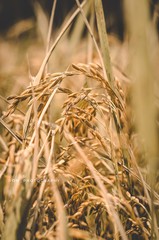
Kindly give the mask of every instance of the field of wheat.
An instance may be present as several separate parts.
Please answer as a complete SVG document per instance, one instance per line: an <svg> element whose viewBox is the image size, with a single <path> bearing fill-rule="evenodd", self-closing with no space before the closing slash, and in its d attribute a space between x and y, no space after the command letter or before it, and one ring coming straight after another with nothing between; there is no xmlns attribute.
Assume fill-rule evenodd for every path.
<svg viewBox="0 0 159 240"><path fill-rule="evenodd" d="M159 239L159 170L158 93L158 38L155 29L155 16L150 17L148 4L143 0L124 1L125 39L121 43L116 36L107 34L105 17L101 0L90 0L81 2L76 0L76 7L66 17L62 25L57 29L53 29L53 24L57 1L53 1L51 14L48 18L39 4L35 5L36 21L26 20L18 23L7 32L5 37L0 37L0 108L1 112L0 121L0 229L1 240L32 240L36 239L47 240L89 239L98 240L134 240Z"/></svg>

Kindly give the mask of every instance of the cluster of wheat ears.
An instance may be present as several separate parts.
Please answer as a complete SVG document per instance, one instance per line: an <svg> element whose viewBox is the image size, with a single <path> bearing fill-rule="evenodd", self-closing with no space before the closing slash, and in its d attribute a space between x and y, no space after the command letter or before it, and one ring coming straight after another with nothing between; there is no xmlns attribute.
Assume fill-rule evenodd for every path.
<svg viewBox="0 0 159 240"><path fill-rule="evenodd" d="M133 63L132 76L138 80L136 84L131 80L125 82L118 77L114 76L112 63L110 59L106 29L101 0L85 1L81 4L76 0L78 8L73 13L64 25L53 44L49 48L48 42L46 55L36 77L30 76L30 85L19 94L8 97L9 107L4 111L0 122L4 128L0 141L2 152L0 158L1 169L0 174L1 181L0 216L0 230L2 239L8 240L37 239L59 240L74 239L104 239L108 240L127 239L158 239L159 219L159 196L157 175L156 162L158 151L155 132L156 126L153 121L155 117L155 110L150 91L154 83L152 78L153 64L149 61L150 57L144 50L147 34L143 29L144 38L139 39L134 45L133 39L139 31L142 35L142 27L146 27L149 20L145 1L132 1L134 6L125 5L127 24L131 34L133 45L137 50L135 57L131 59ZM62 72L49 73L47 64L55 48L70 25L80 13L90 36L89 42L96 53L95 61L92 54L91 62L85 63L70 63L69 67ZM97 23L97 31L99 35L99 42L97 42L92 29L92 22L87 20L87 12L90 16L95 12ZM50 39L54 12L57 2L54 1L48 36ZM143 85L149 97L146 101L146 114L145 112L143 95L138 93L143 93ZM135 3L143 11L136 14L136 20L130 19L136 8ZM138 102L137 107L131 103L132 92ZM151 84L146 84L149 80L149 74L151 79ZM139 18L141 23L136 25ZM144 16L140 19L141 12Z"/></svg>

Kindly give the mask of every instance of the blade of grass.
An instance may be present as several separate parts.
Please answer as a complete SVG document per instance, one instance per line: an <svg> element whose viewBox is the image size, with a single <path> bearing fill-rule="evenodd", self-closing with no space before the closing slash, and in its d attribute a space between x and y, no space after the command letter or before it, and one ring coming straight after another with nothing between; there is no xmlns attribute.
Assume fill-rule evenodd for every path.
<svg viewBox="0 0 159 240"><path fill-rule="evenodd" d="M123 240L128 240L127 236L126 235L125 231L117 213L116 212L112 203L110 199L109 200L109 195L106 189L99 176L97 171L94 167L92 163L87 157L83 150L79 145L72 135L69 134L71 133L65 132L67 135L67 136L74 145L75 148L87 166L96 182L98 186L101 191L101 194L103 197L109 213L111 217L112 215L116 225L118 229L118 230L120 233Z"/></svg>
<svg viewBox="0 0 159 240"><path fill-rule="evenodd" d="M48 34L47 38L46 51L46 56L49 51L51 39L51 35L53 26L55 11L57 2L57 0L54 0L53 2L51 14L49 25ZM45 75L47 73L48 69L48 64L46 64L45 71Z"/></svg>
<svg viewBox="0 0 159 240"><path fill-rule="evenodd" d="M102 65L103 67L103 59L100 51L96 40L93 33L89 23L87 19L83 10L82 4L80 4L79 0L75 0L80 12L81 12L81 13L83 17L83 19L88 30L93 41L98 54ZM104 70L105 79L106 79L105 68L103 68Z"/></svg>
<svg viewBox="0 0 159 240"><path fill-rule="evenodd" d="M35 122L34 120L35 124L34 126L35 130L35 134L34 149L32 165L31 179L35 179L36 177L38 165L39 158L38 158L40 137L39 136L38 120L37 105L37 101L35 97L34 88L33 90L33 85L31 85L32 87L32 95L34 100L33 103L34 116ZM28 190L28 198L30 197L34 184L34 182L31 182L30 184L30 188Z"/></svg>
<svg viewBox="0 0 159 240"><path fill-rule="evenodd" d="M34 1L34 9L36 17L37 23L38 34L39 34L41 39L42 39L44 46L45 48L46 44L46 38L49 26L47 25L49 25L48 20L48 18L44 10L41 5L38 1Z"/></svg>
<svg viewBox="0 0 159 240"><path fill-rule="evenodd" d="M0 118L0 122L12 136L21 144L23 143L19 136L16 135L10 128L3 120L4 119Z"/></svg>
<svg viewBox="0 0 159 240"><path fill-rule="evenodd" d="M147 1L141 0L127 1L125 0L125 13L127 26L127 30L130 35L130 59L131 73L133 77L134 81L132 95L132 99L134 106L136 117L136 124L140 138L144 140L144 147L146 150L146 158L148 163L149 169L149 180L151 188L151 213L152 217L151 228L151 239L154 239L154 234L158 240L159 238L158 232L153 199L154 201L154 186L159 154L158 143L159 145L157 133L156 118L157 114L155 104L154 87L156 79L157 79L154 67L157 60L154 56L154 52L158 43L155 42L156 36L151 25L149 9ZM153 41L153 46L151 41L149 40Z"/></svg>
<svg viewBox="0 0 159 240"><path fill-rule="evenodd" d="M74 50L80 43L81 38L83 33L85 24L84 25L83 19L81 15L80 14L74 24L73 29L70 35L70 39L69 39L71 50L73 49ZM83 8L86 16L89 14L90 10L90 0L87 5L83 6L85 7Z"/></svg>
<svg viewBox="0 0 159 240"><path fill-rule="evenodd" d="M52 190L54 194L56 206L57 208L57 212L59 224L58 223L57 234L58 234L56 238L58 240L58 239L63 240L68 240L69 238L68 230L67 225L66 215L62 198L59 191L56 183L56 179L52 170L50 169L54 169L52 167L51 161L53 157L54 148L55 134L55 130L53 130L52 133L52 137L50 153L48 160L48 161L46 169L46 173L50 174L49 175L50 181L52 186Z"/></svg>
<svg viewBox="0 0 159 240"><path fill-rule="evenodd" d="M93 33L89 23L86 17L81 4L80 4L79 0L75 0L77 5L79 8L83 17L83 19L90 34L90 36L91 36L94 43L96 49L99 56L99 58L101 62L103 69L105 79L106 79L107 73L107 69L106 69L103 61L103 57L102 56L96 40ZM112 82L108 81L108 82L110 86L110 87L119 100L121 104L122 108L123 106L123 102L119 94L114 87L114 83L113 85ZM109 54L109 50L107 48L107 50ZM109 69L108 68L108 73L109 73ZM109 78L109 74L108 75ZM110 64L111 66L111 63Z"/></svg>
<svg viewBox="0 0 159 240"><path fill-rule="evenodd" d="M9 158L8 158L5 164L1 170L0 171L0 179L1 179L3 175L7 169L7 168L9 164Z"/></svg>
<svg viewBox="0 0 159 240"><path fill-rule="evenodd" d="M46 65L48 62L51 55L53 51L64 34L79 13L80 11L78 8L71 16L65 25L56 39L52 45L49 51L45 57L37 74L35 77L31 76L31 77L34 81L33 85L37 85L39 84L45 69ZM30 106L26 114L25 121L24 127L25 126L23 133L24 136L24 140L26 138L29 125L31 115L32 111L32 106ZM86 3L86 1L83 1L82 5L83 7Z"/></svg>
<svg viewBox="0 0 159 240"><path fill-rule="evenodd" d="M107 74L108 80L110 83L112 88L114 89L114 78L113 74L111 61L109 51L109 47L107 35L106 28L106 23L103 10L102 1L100 0L95 0L95 9L97 21L97 24L100 41L101 46L101 50L103 57L103 59L105 70Z"/></svg>
<svg viewBox="0 0 159 240"><path fill-rule="evenodd" d="M10 102L5 98L1 95L0 94L0 98L5 102L8 104L10 104ZM17 111L23 115L25 115L24 112L17 108L16 109Z"/></svg>
<svg viewBox="0 0 159 240"><path fill-rule="evenodd" d="M68 21L65 25L56 39L52 45L49 51L45 57L42 63L38 73L35 78L34 83L34 85L40 84L39 83L42 77L44 70L45 67L53 51L57 45L61 38L72 23L78 14L79 14L80 10L78 8L71 16ZM82 5L83 7L86 3L86 1L83 1Z"/></svg>
<svg viewBox="0 0 159 240"><path fill-rule="evenodd" d="M88 48L87 61L88 63L92 62L93 52L93 42L91 37L89 33L88 36ZM92 30L93 33L94 31L94 25L95 15L95 11L93 2L91 2L90 9L90 15L91 13L90 20L90 26Z"/></svg>
<svg viewBox="0 0 159 240"><path fill-rule="evenodd" d="M37 124L37 128L39 129L40 125L45 114L48 109L48 108L51 103L51 102L55 95L60 85L59 83L52 93L49 98L40 116ZM31 146L33 143L36 135L36 131L34 131L31 139L29 145Z"/></svg>

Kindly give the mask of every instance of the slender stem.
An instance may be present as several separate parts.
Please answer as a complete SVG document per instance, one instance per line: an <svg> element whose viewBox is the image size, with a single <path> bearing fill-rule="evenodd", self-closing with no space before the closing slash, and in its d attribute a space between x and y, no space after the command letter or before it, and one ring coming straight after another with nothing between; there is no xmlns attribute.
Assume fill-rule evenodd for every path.
<svg viewBox="0 0 159 240"><path fill-rule="evenodd" d="M53 2L51 14L49 25L48 36L47 37L46 52L46 56L49 50L51 40L51 36L53 25L54 20L55 12L57 1L58 0L54 0ZM48 71L48 64L47 62L45 69L45 73L49 72Z"/></svg>

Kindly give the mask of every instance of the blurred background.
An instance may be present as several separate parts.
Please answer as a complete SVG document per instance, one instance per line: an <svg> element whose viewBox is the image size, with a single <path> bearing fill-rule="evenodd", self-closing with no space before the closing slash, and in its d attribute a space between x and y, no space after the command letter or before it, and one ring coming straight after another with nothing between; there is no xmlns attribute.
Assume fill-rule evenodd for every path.
<svg viewBox="0 0 159 240"><path fill-rule="evenodd" d="M46 49L46 44L49 20L51 12L53 1L45 0L24 0L26 1L16 0L12 1L8 0L1 0L0 3L0 95L6 98L8 95L18 93L28 85L29 81L28 77L29 70L33 76L36 74L45 55ZM126 71L127 58L126 55L125 32L123 8L123 0L103 0L103 4L104 8L107 25L107 30L111 37L109 38L111 50L111 56L116 65L120 65L120 68L124 71ZM86 62L86 49L87 47L82 38L74 39L75 33L72 38L66 34L61 40L50 61L50 71L62 71L70 64L79 60L81 62ZM52 39L55 39L63 24L70 12L77 7L74 0L57 0L54 22ZM159 9L158 0L149 0L149 6L152 17L157 29L159 29L159 24L158 15ZM6 104L1 98L0 105L1 112L5 108ZM83 28L82 36L85 34L84 27ZM67 57L69 54L69 60Z"/></svg>
<svg viewBox="0 0 159 240"><path fill-rule="evenodd" d="M52 5L52 1L47 1L41 0L37 1L33 0L28 0L24 1L18 0L13 1L7 0L1 0L0 5L0 29L1 33L7 32L11 26L12 26L19 21L23 19L35 19L36 18L34 8L36 2L38 2L42 7L47 15L49 16L51 11ZM123 38L123 33L124 27L123 25L122 0L108 0L106 1L104 0L103 3L107 20L108 30L109 32L113 32L117 34L122 40ZM57 2L57 6L55 16L55 25L56 27L60 26L70 10L75 7L76 4L74 0L68 0L66 1L62 0L58 0ZM151 6L157 1L153 0L153 4Z"/></svg>
<svg viewBox="0 0 159 240"><path fill-rule="evenodd" d="M11 0L1 0L0 3L0 93L1 97L0 104L0 111L2 111L6 108L7 104L2 98L5 98L14 93L15 94L21 92L29 83L29 70L33 76L36 74L45 55L49 20L53 3L53 1L39 0L40 1L27 0L23 1L19 0L9 1ZM85 61L86 44L82 42L81 38L75 40L73 35L73 37L66 35L62 39L56 50L54 51L54 55L50 61L50 71L62 71L71 63L79 60L80 62ZM114 34L118 39L123 40L124 36L124 28L122 8L122 0L109 0L107 1L103 1L107 23L108 32ZM52 38L55 39L69 13L77 7L74 0L70 0L66 1L62 0L58 0L55 13ZM81 31L85 32L84 29ZM82 20L82 24L84 25ZM86 33L82 33L82 35Z"/></svg>
<svg viewBox="0 0 159 240"><path fill-rule="evenodd" d="M35 20L36 16L35 15L34 6L35 8L35 3L38 2L42 7L47 15L49 16L52 6L52 1L38 0L40 1L34 0L25 0L27 1L16 0L12 1L8 0L1 0L0 3L0 30L1 34L7 32L13 25L19 21L29 19ZM121 39L123 39L124 35L124 31L123 8L123 0L103 0L103 7L104 5L105 14L107 22L107 28L108 32L114 33ZM68 0L66 1L62 0L58 0L55 15L55 26L57 27L61 25L64 19L67 15L68 13L76 4L74 0ZM159 8L158 4L159 0L148 0L149 2L151 12L152 14L155 10L157 15L158 14ZM157 17L157 28L159 28L159 22Z"/></svg>

